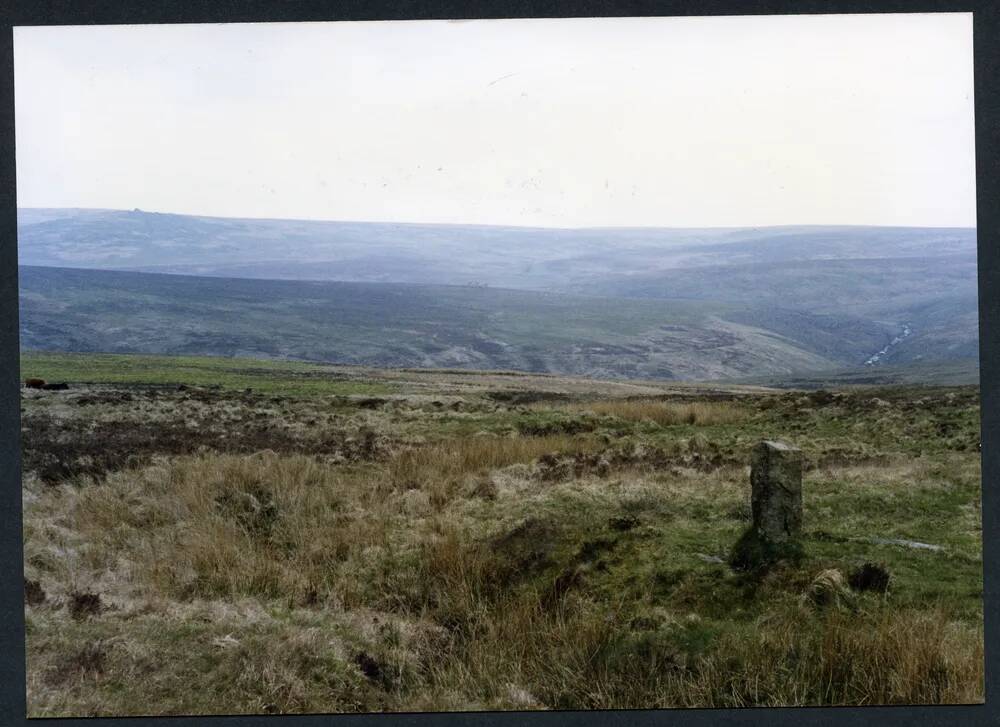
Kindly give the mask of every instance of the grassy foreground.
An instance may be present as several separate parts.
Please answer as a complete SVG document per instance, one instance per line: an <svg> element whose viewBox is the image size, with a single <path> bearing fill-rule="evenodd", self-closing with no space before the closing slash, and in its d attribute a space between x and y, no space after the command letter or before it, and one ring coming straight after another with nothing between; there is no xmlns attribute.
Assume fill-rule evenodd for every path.
<svg viewBox="0 0 1000 727"><path fill-rule="evenodd" d="M70 390L23 392L25 578L29 716L608 708L981 702L983 697L982 585L978 390L974 387L857 389L812 393L648 385L634 387L545 377L357 371L255 361L33 354L22 359L22 375L70 380ZM787 439L804 449L805 560L759 573L737 573L722 561L749 521L749 449L762 437ZM866 561L889 571L888 590L863 589L855 576Z"/></svg>

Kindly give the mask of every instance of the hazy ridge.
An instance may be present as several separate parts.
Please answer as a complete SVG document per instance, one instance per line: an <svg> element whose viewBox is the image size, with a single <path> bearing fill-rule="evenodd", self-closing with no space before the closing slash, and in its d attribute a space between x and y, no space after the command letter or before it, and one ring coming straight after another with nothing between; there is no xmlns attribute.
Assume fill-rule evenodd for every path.
<svg viewBox="0 0 1000 727"><path fill-rule="evenodd" d="M25 349L247 355L369 365L512 369L614 378L696 379L759 376L861 367L873 353L889 345L880 365L977 360L976 230L957 228L804 227L699 229L637 228L552 229L479 226L211 218L135 211L26 209L18 211L21 273L21 338ZM893 345L904 327L913 333Z"/></svg>

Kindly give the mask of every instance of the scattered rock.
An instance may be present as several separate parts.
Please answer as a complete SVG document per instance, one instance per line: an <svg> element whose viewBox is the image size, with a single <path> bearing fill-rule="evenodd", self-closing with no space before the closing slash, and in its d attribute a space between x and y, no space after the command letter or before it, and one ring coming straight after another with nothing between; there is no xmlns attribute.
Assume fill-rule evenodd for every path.
<svg viewBox="0 0 1000 727"><path fill-rule="evenodd" d="M58 383L46 383L41 386L42 390L68 390L69 388L68 384L64 382Z"/></svg>
<svg viewBox="0 0 1000 727"><path fill-rule="evenodd" d="M870 542L883 545L894 545L916 549L924 549L938 552L946 550L943 546L902 539L892 539L873 537Z"/></svg>
<svg viewBox="0 0 1000 727"><path fill-rule="evenodd" d="M850 573L848 582L851 588L857 591L875 591L883 594L887 591L891 576L886 568L878 564L867 562Z"/></svg>

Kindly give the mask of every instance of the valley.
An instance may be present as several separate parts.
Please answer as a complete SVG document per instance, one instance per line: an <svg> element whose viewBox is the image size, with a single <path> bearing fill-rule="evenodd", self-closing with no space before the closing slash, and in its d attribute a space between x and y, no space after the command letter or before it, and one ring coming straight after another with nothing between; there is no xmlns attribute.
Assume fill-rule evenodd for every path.
<svg viewBox="0 0 1000 727"><path fill-rule="evenodd" d="M21 337L25 350L155 353L246 356L368 366L520 370L616 379L708 380L952 361L973 365L978 357L975 230L953 228L804 227L692 229L647 228L567 229L208 218L130 210L19 210Z"/></svg>

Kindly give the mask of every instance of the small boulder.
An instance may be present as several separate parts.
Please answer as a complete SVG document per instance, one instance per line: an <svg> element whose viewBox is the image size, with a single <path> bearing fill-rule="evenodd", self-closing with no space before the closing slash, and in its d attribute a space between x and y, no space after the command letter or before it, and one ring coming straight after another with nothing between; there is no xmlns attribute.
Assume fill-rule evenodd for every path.
<svg viewBox="0 0 1000 727"><path fill-rule="evenodd" d="M856 591L872 591L883 593L887 592L891 576L889 572L884 566L866 561L864 564L853 570L849 577L849 586Z"/></svg>

